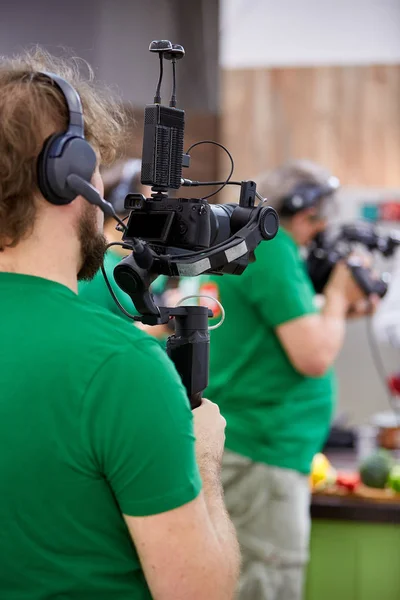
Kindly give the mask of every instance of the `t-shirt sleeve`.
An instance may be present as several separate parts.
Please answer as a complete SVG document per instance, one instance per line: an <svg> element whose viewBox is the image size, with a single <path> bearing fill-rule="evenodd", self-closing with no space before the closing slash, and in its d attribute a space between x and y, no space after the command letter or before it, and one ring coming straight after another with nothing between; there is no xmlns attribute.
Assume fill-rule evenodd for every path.
<svg viewBox="0 0 400 600"><path fill-rule="evenodd" d="M90 383L85 399L82 422L84 438L92 461L101 474L107 479L122 513L132 516L144 516L164 512L180 506L194 499L200 493L201 481L195 457L195 441L193 429L192 415L186 393L174 366L156 343L152 339L140 341L135 347L114 354L100 367Z"/></svg>
<svg viewBox="0 0 400 600"><path fill-rule="evenodd" d="M285 240L275 238L271 241L263 242L256 251L256 262L247 270L244 292L249 297L250 305L249 309L257 310L261 315L262 321L275 328L284 323L303 316L317 312L314 302L314 292L302 260L297 250Z"/></svg>

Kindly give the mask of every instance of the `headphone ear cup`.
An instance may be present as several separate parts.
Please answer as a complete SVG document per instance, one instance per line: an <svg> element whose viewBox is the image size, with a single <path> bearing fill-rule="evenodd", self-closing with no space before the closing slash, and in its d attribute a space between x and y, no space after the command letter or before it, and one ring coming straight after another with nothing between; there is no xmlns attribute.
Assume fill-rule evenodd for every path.
<svg viewBox="0 0 400 600"><path fill-rule="evenodd" d="M54 134L47 138L39 155L37 162L37 181L39 189L44 198L55 205L60 203L52 191L47 179L46 170L46 166L48 162L48 157L54 141L62 137L58 134Z"/></svg>
<svg viewBox="0 0 400 600"><path fill-rule="evenodd" d="M76 174L86 181L90 183L96 167L97 160L96 153L87 141L80 137L56 134L47 139L38 158L37 170L38 186L43 196L51 203L57 205L64 205L70 203L76 198L76 194L68 188L67 179L70 174Z"/></svg>

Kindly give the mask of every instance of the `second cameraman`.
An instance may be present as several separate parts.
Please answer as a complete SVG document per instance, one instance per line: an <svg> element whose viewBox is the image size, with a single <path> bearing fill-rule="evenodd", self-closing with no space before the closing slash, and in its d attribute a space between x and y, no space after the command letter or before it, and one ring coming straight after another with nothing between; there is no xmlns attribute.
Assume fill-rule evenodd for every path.
<svg viewBox="0 0 400 600"><path fill-rule="evenodd" d="M256 249L256 261L239 277L211 278L205 285L204 292L217 294L226 311L225 325L212 333L209 397L218 404L227 421L226 451L222 471L227 507L237 529L243 557L243 566L239 596L240 600L299 600L302 594L303 572L308 557L310 488L308 476L314 454L320 451L328 435L336 394L335 379L332 366L343 344L346 316L364 302L363 293L353 280L349 269L342 263L336 267L325 289L325 305L320 313L315 306L313 288L300 253L300 247L308 245L317 233L327 227L327 209L332 206L337 180L316 164L306 161L294 161L267 175L258 182L260 191L280 215L281 227L275 239Z"/></svg>

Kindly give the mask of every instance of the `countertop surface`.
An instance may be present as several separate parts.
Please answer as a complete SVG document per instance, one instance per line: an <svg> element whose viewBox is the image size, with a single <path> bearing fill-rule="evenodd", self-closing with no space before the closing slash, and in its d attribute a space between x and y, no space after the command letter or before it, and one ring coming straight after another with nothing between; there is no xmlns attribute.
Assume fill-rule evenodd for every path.
<svg viewBox="0 0 400 600"><path fill-rule="evenodd" d="M312 498L311 509L311 515L313 519L324 519L333 520L366 522L373 523L400 523L400 501L388 501L388 502L369 500L348 496L328 496L315 494ZM357 466L357 461L355 452L351 450L332 450L325 453L336 469L352 471L356 470Z"/></svg>

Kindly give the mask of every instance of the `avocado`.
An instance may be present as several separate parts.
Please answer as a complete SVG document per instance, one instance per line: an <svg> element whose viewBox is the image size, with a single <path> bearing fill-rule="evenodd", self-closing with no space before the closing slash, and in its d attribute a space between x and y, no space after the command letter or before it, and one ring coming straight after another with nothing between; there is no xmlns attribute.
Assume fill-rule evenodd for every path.
<svg viewBox="0 0 400 600"><path fill-rule="evenodd" d="M393 466L393 459L390 453L384 450L379 450L364 461L360 467L360 475L362 483L367 486L374 488L379 488L383 489L387 484L390 472Z"/></svg>

